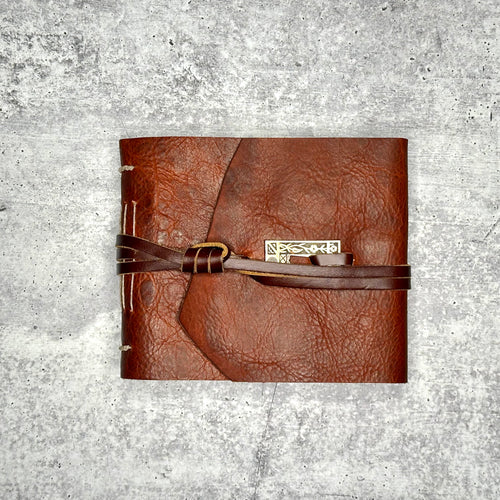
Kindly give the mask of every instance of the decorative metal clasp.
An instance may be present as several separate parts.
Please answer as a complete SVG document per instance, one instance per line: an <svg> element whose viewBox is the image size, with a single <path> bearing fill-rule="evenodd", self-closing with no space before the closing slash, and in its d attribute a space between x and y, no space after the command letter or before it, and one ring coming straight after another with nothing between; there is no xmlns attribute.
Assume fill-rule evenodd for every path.
<svg viewBox="0 0 500 500"><path fill-rule="evenodd" d="M291 255L307 257L312 255L321 254L330 254L341 253L341 240L265 240L265 260L270 262L289 263Z"/></svg>

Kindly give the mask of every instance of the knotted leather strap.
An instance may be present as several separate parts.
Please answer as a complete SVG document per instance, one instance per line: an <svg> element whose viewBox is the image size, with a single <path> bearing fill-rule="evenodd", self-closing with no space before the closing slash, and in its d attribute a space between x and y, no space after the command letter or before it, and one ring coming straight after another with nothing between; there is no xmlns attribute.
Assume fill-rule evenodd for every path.
<svg viewBox="0 0 500 500"><path fill-rule="evenodd" d="M226 245L218 242L208 242L195 245L184 251L168 248L138 237L122 234L117 236L117 258L119 262L117 268L118 274L172 270L194 273L218 273L226 271L233 271L248 275L265 285L305 288L406 290L411 288L410 266L406 265L387 266L383 265L365 266L353 266L350 256L331 259L312 256L311 261L313 265L277 263L251 259L236 255L232 255ZM331 265L328 261L340 261L348 263L340 265Z"/></svg>

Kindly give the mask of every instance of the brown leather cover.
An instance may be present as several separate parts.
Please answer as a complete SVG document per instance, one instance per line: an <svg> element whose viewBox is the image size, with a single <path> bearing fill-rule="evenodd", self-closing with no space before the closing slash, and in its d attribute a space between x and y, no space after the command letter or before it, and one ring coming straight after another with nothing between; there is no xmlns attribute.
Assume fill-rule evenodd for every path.
<svg viewBox="0 0 500 500"><path fill-rule="evenodd" d="M204 241L223 241L234 253L254 259L264 259L264 239L303 240L340 239L343 252L353 253L355 265L403 265L407 263L407 139L389 138L247 138L169 137L120 140L122 166L122 232L144 238L165 246L182 249ZM336 290L267 286L245 275L228 271L218 274L192 274L168 270L159 272L129 274L122 277L123 334L121 377L139 379L211 379L240 381L309 382L407 382L406 290Z"/></svg>

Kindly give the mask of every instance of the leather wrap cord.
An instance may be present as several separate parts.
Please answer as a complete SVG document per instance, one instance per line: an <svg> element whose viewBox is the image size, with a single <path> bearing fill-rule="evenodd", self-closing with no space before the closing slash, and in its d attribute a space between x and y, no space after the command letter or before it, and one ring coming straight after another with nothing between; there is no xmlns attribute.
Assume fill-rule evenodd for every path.
<svg viewBox="0 0 500 500"><path fill-rule="evenodd" d="M231 254L227 246L219 242L207 242L192 246L184 251L169 248L135 236L119 234L116 241L118 266L117 264L117 274L124 274L173 270L192 273L221 273L225 271L233 271L248 275L263 285L304 288L364 290L407 290L411 288L411 269L409 265L388 265L354 266L350 264L336 265L317 265L323 261L312 256L310 260L313 265L279 263L257 260ZM353 260L345 259L347 263Z"/></svg>

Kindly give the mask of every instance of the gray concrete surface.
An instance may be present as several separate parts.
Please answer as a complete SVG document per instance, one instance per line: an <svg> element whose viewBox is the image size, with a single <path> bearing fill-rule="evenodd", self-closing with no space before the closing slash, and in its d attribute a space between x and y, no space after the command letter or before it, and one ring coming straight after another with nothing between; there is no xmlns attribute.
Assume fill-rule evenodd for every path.
<svg viewBox="0 0 500 500"><path fill-rule="evenodd" d="M398 1L156 1L78 0L70 1L0 0L0 121L0 308L0 371L1 383L0 498L119 498L240 499L339 498L358 499L499 498L499 234L498 93L498 5L494 0ZM119 379L120 308L118 278L114 275L114 236L119 228L119 138L146 135L319 136L405 136L409 138L410 258L415 277L409 299L409 383L405 385L278 385L193 382L133 382Z"/></svg>

